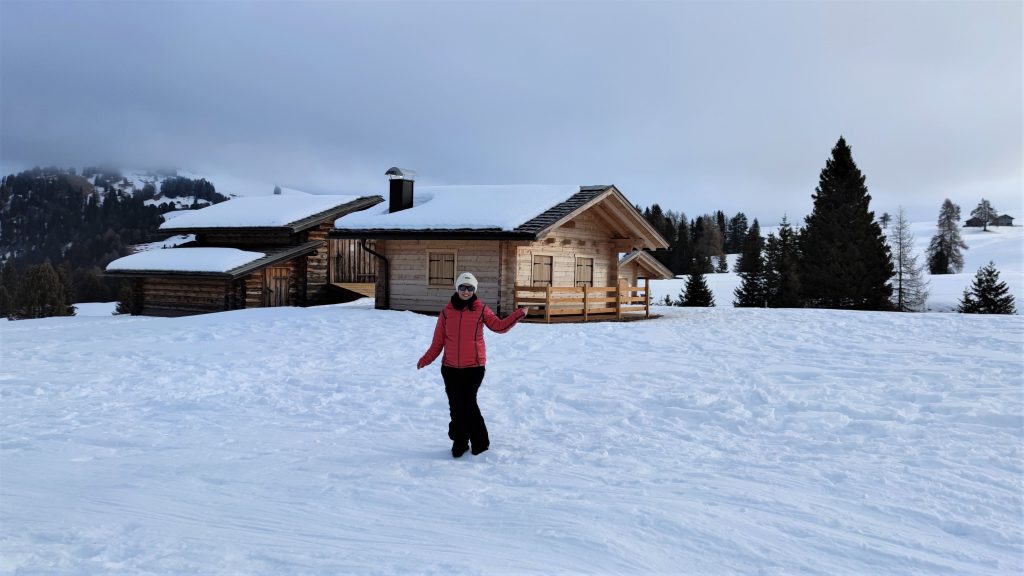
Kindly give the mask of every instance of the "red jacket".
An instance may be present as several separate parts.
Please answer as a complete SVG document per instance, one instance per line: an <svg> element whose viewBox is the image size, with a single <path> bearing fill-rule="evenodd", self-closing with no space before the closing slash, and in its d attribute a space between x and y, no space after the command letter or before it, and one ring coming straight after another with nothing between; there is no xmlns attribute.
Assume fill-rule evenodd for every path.
<svg viewBox="0 0 1024 576"><path fill-rule="evenodd" d="M442 365L457 368L484 366L486 362L486 348L483 336L483 325L497 333L505 333L526 315L526 308L517 310L504 319L498 318L489 307L478 300L474 300L471 306L459 311L449 302L439 314L431 345L417 364L420 368L433 362L444 349Z"/></svg>

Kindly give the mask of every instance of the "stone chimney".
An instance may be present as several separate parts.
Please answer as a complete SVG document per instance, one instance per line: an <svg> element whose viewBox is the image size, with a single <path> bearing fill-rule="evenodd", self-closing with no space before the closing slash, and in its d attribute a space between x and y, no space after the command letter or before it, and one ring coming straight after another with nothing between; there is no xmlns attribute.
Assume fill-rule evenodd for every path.
<svg viewBox="0 0 1024 576"><path fill-rule="evenodd" d="M387 170L385 174L389 177L390 193L389 213L392 213L413 207L414 182L415 171L393 167Z"/></svg>

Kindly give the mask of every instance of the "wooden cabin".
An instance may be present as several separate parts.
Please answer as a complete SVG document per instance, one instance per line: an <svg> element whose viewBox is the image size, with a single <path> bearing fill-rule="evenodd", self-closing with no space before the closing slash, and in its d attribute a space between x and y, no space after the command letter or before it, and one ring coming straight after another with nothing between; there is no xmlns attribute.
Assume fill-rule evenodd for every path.
<svg viewBox="0 0 1024 576"><path fill-rule="evenodd" d="M176 316L248 308L280 306L305 306L350 300L360 295L330 284L332 261L329 257L327 236L337 218L375 205L383 201L382 196L273 195L237 198L175 217L161 224L160 231L170 234L194 235L194 240L172 248L143 251L111 262L106 268L105 275L132 279L132 301L130 306L134 313L156 316Z"/></svg>
<svg viewBox="0 0 1024 576"><path fill-rule="evenodd" d="M502 315L529 303L533 319L571 318L577 321L649 313L647 286L636 286L637 279L672 278L671 271L635 256L644 265L642 274L634 267L622 269L620 256L637 250L667 248L667 243L615 186L455 186L414 188L412 172L392 167L388 203L339 218L330 234L330 253L340 259L337 270L360 269L363 274L343 279L373 284L377 308L437 313L454 293L454 280L460 272L471 271L479 280L478 297Z"/></svg>

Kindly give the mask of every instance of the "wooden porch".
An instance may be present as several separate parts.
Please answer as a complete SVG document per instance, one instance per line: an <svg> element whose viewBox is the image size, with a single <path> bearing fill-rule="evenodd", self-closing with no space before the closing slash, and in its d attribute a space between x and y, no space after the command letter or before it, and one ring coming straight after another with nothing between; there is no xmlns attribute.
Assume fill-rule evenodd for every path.
<svg viewBox="0 0 1024 576"><path fill-rule="evenodd" d="M621 280L618 286L606 287L587 287L515 286L515 302L517 308L528 304L531 308L524 321L549 323L558 322L580 322L622 320L636 320L650 318L649 280L644 279L644 286L632 286Z"/></svg>

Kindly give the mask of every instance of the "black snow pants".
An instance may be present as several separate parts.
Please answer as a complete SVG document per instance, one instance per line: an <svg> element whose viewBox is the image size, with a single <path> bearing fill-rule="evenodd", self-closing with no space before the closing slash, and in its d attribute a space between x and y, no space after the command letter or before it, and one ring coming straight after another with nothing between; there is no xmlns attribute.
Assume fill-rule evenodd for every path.
<svg viewBox="0 0 1024 576"><path fill-rule="evenodd" d="M450 412L449 437L457 447L466 447L470 441L474 455L489 448L489 438L485 423L477 403L477 394L485 373L485 367L457 368L442 366L441 371L449 404Z"/></svg>

